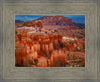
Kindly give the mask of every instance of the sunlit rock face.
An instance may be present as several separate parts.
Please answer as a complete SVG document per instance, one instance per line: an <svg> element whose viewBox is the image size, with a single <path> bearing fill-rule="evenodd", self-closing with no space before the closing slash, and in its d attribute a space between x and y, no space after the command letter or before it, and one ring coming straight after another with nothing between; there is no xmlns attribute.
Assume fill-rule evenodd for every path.
<svg viewBox="0 0 100 82"><path fill-rule="evenodd" d="M80 27L77 27L76 23L71 20L71 19L61 16L46 16L48 17L43 17L39 19L28 22L22 22L15 25L16 26L15 33L15 66L18 67L84 67L85 65L85 29L77 29Z"/></svg>
<svg viewBox="0 0 100 82"><path fill-rule="evenodd" d="M21 33L20 38L19 35L16 35L15 37L16 41L14 42L16 42L15 53L15 62L16 66L24 66L28 67L26 66L37 67L61 67L76 66L76 67L82 65L83 67L85 63L85 54L84 56L85 50L84 51L85 46L85 42L77 39L77 38L66 37L62 37L59 33L58 35L52 34L51 35L49 34L41 36L41 35L30 36L29 37L27 33ZM73 64L71 63L75 61L80 61L79 65L78 64L78 63Z"/></svg>

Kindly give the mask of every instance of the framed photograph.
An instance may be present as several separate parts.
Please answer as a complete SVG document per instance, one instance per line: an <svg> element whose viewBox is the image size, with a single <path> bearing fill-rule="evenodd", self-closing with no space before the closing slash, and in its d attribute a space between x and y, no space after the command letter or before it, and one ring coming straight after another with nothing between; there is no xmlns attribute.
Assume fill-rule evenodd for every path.
<svg viewBox="0 0 100 82"><path fill-rule="evenodd" d="M85 67L85 15L15 15L15 66L18 67ZM73 22L74 21L76 22Z"/></svg>
<svg viewBox="0 0 100 82"><path fill-rule="evenodd" d="M85 80L85 81L89 80L90 81L99 82L100 80L98 79L99 75L99 46L98 48L99 42L99 35L98 31L99 27L98 10L99 6L97 1L69 1L65 0L67 1L5 1L1 2L2 4L1 9L2 7L1 20L1 37L2 35L1 42L1 51L2 49L1 58L1 78L2 82L4 80L9 81L7 80L16 81L67 81L77 81L79 82Z"/></svg>

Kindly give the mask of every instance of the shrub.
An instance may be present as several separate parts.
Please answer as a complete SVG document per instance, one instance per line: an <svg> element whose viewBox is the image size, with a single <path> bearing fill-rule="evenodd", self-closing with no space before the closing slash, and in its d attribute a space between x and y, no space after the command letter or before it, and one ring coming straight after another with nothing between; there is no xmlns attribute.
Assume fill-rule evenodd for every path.
<svg viewBox="0 0 100 82"><path fill-rule="evenodd" d="M75 54L73 54L73 59L75 59Z"/></svg>
<svg viewBox="0 0 100 82"><path fill-rule="evenodd" d="M17 34L18 34L17 30L16 33Z"/></svg>
<svg viewBox="0 0 100 82"><path fill-rule="evenodd" d="M30 62L26 65L29 67L31 67L31 61L28 61Z"/></svg>
<svg viewBox="0 0 100 82"><path fill-rule="evenodd" d="M59 65L59 61L56 60L55 62L55 66L58 67Z"/></svg>
<svg viewBox="0 0 100 82"><path fill-rule="evenodd" d="M82 46L82 49L85 49L85 46Z"/></svg>
<svg viewBox="0 0 100 82"><path fill-rule="evenodd" d="M69 53L66 55L69 56Z"/></svg>
<svg viewBox="0 0 100 82"><path fill-rule="evenodd" d="M68 48L68 45L66 43L66 48Z"/></svg>
<svg viewBox="0 0 100 82"><path fill-rule="evenodd" d="M73 44L73 42L69 42L69 44Z"/></svg>
<svg viewBox="0 0 100 82"><path fill-rule="evenodd" d="M78 47L77 45L76 49L77 51L81 51L81 47Z"/></svg>
<svg viewBox="0 0 100 82"><path fill-rule="evenodd" d="M37 62L38 64L37 60L34 60L36 66L37 66Z"/></svg>

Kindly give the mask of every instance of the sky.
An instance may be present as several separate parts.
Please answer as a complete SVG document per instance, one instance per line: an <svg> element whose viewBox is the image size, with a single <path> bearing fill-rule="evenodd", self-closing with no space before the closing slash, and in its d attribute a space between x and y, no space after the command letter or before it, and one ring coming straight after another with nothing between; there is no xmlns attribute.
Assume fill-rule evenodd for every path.
<svg viewBox="0 0 100 82"><path fill-rule="evenodd" d="M72 19L72 21L77 23L81 23L85 24L85 15L15 15L15 20L27 21L31 21L35 19L39 18L43 16L62 16Z"/></svg>

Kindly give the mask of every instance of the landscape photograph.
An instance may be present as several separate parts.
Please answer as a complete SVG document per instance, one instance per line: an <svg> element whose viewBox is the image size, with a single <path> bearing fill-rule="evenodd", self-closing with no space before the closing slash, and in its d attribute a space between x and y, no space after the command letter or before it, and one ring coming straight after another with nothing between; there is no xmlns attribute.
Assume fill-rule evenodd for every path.
<svg viewBox="0 0 100 82"><path fill-rule="evenodd" d="M59 15L15 15L15 67L85 67L85 15L61 15L57 14Z"/></svg>

